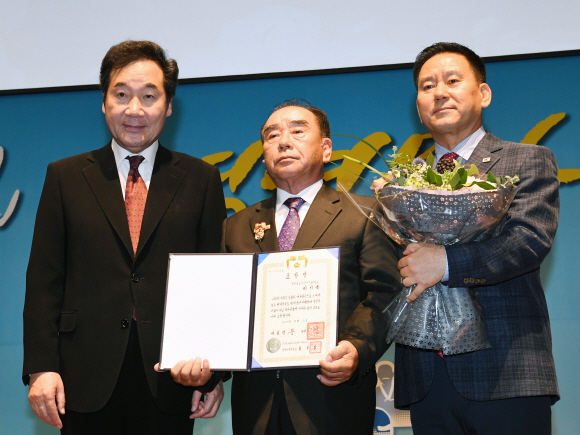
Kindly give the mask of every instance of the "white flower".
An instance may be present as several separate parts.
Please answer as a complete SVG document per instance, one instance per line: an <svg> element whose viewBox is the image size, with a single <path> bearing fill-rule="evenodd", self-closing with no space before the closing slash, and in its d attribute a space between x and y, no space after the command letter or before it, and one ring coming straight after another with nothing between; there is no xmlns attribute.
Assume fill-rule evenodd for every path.
<svg viewBox="0 0 580 435"><path fill-rule="evenodd" d="M467 186L471 186L476 180L477 179L473 176L469 176L468 175L467 180L465 184Z"/></svg>

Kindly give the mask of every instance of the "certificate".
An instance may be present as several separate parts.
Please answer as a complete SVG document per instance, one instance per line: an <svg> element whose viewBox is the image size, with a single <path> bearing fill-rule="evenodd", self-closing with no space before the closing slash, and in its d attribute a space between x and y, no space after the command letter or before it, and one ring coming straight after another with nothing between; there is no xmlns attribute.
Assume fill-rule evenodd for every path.
<svg viewBox="0 0 580 435"><path fill-rule="evenodd" d="M212 370L251 370L319 366L319 360L324 358L337 343L338 284L339 270L339 247L321 249L251 254L170 254L160 364L161 369L169 369L179 361L199 357L209 360Z"/></svg>

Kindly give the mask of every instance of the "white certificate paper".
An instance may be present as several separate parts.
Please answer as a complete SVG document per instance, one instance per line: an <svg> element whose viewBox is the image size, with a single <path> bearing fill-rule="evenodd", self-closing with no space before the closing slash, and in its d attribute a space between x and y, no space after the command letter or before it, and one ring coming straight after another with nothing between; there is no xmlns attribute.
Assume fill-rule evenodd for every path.
<svg viewBox="0 0 580 435"><path fill-rule="evenodd" d="M212 369L224 369L228 370L246 368L249 342L249 317L252 294L252 255L218 254L170 254L160 362L160 369L170 369L179 361L192 359L198 357L209 360Z"/></svg>
<svg viewBox="0 0 580 435"><path fill-rule="evenodd" d="M252 359L252 369L296 366L319 366L319 359L324 359L330 350L337 345L338 271L338 248L297 251L290 251L267 254L258 254Z"/></svg>
<svg viewBox="0 0 580 435"><path fill-rule="evenodd" d="M160 369L171 369L178 361L199 357L209 360L211 368L217 370L249 370L316 366L337 343L339 247L307 250L254 254L170 254L160 364Z"/></svg>

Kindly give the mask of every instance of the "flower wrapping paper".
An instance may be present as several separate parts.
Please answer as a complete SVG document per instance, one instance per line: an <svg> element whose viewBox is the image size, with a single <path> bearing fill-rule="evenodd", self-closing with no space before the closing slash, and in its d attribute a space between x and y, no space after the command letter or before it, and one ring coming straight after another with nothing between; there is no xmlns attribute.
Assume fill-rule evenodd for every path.
<svg viewBox="0 0 580 435"><path fill-rule="evenodd" d="M403 246L415 242L431 243L444 246L459 243L484 240L491 235L507 211L518 189L512 183L491 191L448 191L419 189L397 186L388 186L374 190L379 205L369 217L388 235L396 242ZM485 326L485 319L478 301L478 287L450 288L440 282L424 291L416 301L410 303L405 300L415 287L405 287L401 292L384 310L388 320L386 341L426 349L441 351L445 355L450 355L470 352L490 347Z"/></svg>

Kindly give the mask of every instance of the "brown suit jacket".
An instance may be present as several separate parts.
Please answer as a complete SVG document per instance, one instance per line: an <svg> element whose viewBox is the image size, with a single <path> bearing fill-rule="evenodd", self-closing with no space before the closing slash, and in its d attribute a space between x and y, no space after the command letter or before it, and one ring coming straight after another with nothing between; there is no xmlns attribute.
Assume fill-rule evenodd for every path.
<svg viewBox="0 0 580 435"><path fill-rule="evenodd" d="M191 405L192 389L176 384L168 373L157 374L152 368L159 358L168 260L170 252L218 252L221 224L225 216L223 190L217 168L185 154L174 152L159 145L149 189L137 253L133 255L126 213L115 160L111 144L100 149L49 164L37 215L28 269L24 316L24 356L23 379L27 383L29 374L46 371L60 372L64 383L67 409L78 412L93 412L103 407L113 392L123 361L128 340L133 308L136 307L138 332L145 372L156 403L165 412L185 412Z"/></svg>
<svg viewBox="0 0 580 435"><path fill-rule="evenodd" d="M335 387L325 387L316 377L320 372L318 368L282 370L285 395L293 424L298 434L372 434L375 410L376 362L388 348L385 342L385 319L380 308L390 301L399 287L396 250L390 239L359 211L344 194L324 185L315 198L302 224L293 248L300 249L340 246L339 340L350 340L359 352L359 368L351 380ZM263 434L270 415L276 378L276 370L235 373L232 388L232 413L234 434ZM276 197L275 193L271 198L249 207L226 220L223 227L222 252L241 253L279 251L274 218ZM265 222L271 226L259 244L254 238L254 223ZM376 201L372 198L354 195L356 202L372 209Z"/></svg>

